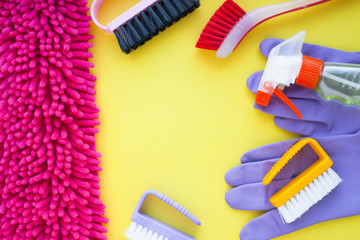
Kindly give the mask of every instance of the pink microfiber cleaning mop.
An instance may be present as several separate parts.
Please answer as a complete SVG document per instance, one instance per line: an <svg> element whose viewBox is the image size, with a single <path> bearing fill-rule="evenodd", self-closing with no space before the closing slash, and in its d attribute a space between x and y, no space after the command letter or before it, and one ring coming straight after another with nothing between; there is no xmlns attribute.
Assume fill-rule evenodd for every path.
<svg viewBox="0 0 360 240"><path fill-rule="evenodd" d="M89 20L87 2L83 0L0 0L0 187L0 239L62 239L105 239L106 228L101 225L108 221L103 216L105 207L100 199L100 189L98 173L101 169L98 165L100 154L95 151L95 139L98 111L95 102L95 77L89 74L89 68L94 66L87 60L93 55L87 51L93 45L87 41L93 37L89 33Z"/></svg>

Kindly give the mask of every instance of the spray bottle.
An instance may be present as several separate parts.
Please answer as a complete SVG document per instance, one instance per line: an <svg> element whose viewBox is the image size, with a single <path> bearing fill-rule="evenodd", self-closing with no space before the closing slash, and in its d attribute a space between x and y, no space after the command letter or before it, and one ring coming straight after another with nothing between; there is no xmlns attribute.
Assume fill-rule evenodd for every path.
<svg viewBox="0 0 360 240"><path fill-rule="evenodd" d="M272 96L273 95L279 98L293 110L300 119L303 117L294 104L285 96L283 92L284 88L294 84L300 85L304 87L316 90L321 97L326 100L336 100L345 105L354 105L360 108L360 65L355 64L335 63L325 62L302 54L301 50L303 45L306 32L302 31L294 36L278 45L272 49L269 55L265 70L257 92L255 101L258 105L267 106Z"/></svg>

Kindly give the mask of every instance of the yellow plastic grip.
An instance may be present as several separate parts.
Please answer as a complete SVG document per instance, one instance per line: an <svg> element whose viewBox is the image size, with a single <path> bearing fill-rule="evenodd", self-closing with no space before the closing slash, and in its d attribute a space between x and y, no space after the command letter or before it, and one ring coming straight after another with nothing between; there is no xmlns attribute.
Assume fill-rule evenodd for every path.
<svg viewBox="0 0 360 240"><path fill-rule="evenodd" d="M319 159L289 183L271 197L270 201L274 207L280 207L293 197L318 177L329 168L334 164L327 154L315 139L310 138L306 138L299 141L286 152L274 165L264 178L262 183L265 185L269 184L273 179L289 161L292 158L307 144L312 148L317 155L318 155Z"/></svg>

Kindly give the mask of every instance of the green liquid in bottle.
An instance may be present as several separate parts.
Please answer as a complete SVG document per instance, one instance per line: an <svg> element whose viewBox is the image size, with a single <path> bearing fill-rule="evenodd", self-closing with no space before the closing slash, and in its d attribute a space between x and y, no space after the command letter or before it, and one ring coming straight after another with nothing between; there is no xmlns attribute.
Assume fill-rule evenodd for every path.
<svg viewBox="0 0 360 240"><path fill-rule="evenodd" d="M354 105L360 108L360 65L356 64L334 63L325 63L324 68L321 79L318 85L317 90L320 96L327 100L336 100L346 105Z"/></svg>

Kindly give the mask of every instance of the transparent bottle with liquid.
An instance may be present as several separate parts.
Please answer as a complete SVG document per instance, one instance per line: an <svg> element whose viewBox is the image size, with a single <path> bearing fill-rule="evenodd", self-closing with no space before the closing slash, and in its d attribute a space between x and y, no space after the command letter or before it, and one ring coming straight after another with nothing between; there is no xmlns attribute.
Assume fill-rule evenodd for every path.
<svg viewBox="0 0 360 240"><path fill-rule="evenodd" d="M336 100L346 105L354 105L360 108L360 65L356 64L336 63L325 62L320 81L319 81L316 89L319 95L323 98L327 100Z"/></svg>
<svg viewBox="0 0 360 240"><path fill-rule="evenodd" d="M295 114L301 119L302 115L295 105L291 101L283 92L284 88L294 84L315 90L324 100L335 100L345 105L350 105L360 107L360 64L337 63L329 62L325 62L319 59L302 54L302 49L306 32L303 31L277 45L270 51L267 63L258 88L256 96L255 103L267 107L272 96L276 96L294 111Z"/></svg>

